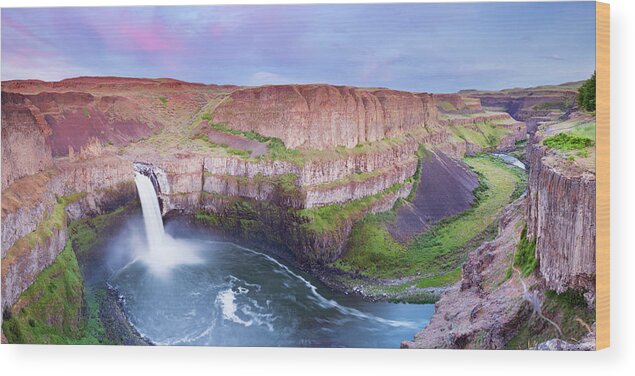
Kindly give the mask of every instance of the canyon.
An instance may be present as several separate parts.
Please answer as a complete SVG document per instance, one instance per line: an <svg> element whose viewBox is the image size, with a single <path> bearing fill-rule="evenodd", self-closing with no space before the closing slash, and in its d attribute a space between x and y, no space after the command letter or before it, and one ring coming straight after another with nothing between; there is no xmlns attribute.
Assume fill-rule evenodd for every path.
<svg viewBox="0 0 635 376"><path fill-rule="evenodd" d="M544 139L562 132L588 135L594 139L595 119L592 115L578 113L574 107L575 92L570 83L558 86L484 93L473 91L460 92L480 98L484 106L504 109L532 125L524 158L529 167L527 190L522 197L508 207L501 217L497 237L473 251L463 266L461 280L447 291L436 304L435 313L430 324L410 341L402 342L402 348L453 348L506 349L531 348L541 350L591 350L595 348L594 310L595 306L595 153L592 147L577 153L553 149L545 144ZM522 270L516 255L523 249L522 243L536 259L528 271ZM565 333L567 340L558 339Z"/></svg>
<svg viewBox="0 0 635 376"><path fill-rule="evenodd" d="M430 182L419 151L421 147L434 152L436 171L457 171L448 166L456 160L479 152L512 151L532 133L525 159L530 166L527 193L508 207L501 218L497 238L473 250L462 269L462 280L442 295L430 326L403 347L471 347L500 348L510 341L532 312L523 296L521 277L514 276L493 289L493 279L503 279L524 223L527 237L535 239L539 270L524 280L542 294L549 289L562 294L571 289L584 292L588 305L594 302L595 264L594 254L595 192L594 173L584 166L572 168L540 144L541 134L527 127L565 115L571 97L569 88L490 93L467 91L456 94L411 93L387 89L370 89L322 84L251 87L193 84L170 79L137 79L110 77L84 77L57 82L7 81L2 83L2 310L18 310L20 296L65 248L69 222L108 213L135 200L134 171L150 176L158 196L162 214L192 216L205 225L265 247L277 248L308 270L330 264L342 256L355 224L371 213L386 212L407 199L422 182ZM459 177L466 181L463 210L473 204L469 195L477 186L475 177ZM469 314L456 314L467 305L479 306ZM410 232L417 234L430 226L414 227ZM491 331L490 337L480 338L479 332Z"/></svg>

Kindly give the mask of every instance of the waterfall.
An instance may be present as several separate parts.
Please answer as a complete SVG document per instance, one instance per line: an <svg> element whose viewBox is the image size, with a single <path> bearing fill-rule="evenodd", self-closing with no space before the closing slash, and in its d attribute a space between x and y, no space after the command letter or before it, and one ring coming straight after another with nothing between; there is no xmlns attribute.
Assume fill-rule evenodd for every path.
<svg viewBox="0 0 635 376"><path fill-rule="evenodd" d="M135 172L135 182L138 190L141 203L145 227L148 244L151 253L156 254L159 250L163 243L164 237L164 231L163 222L157 196L150 178L140 173Z"/></svg>

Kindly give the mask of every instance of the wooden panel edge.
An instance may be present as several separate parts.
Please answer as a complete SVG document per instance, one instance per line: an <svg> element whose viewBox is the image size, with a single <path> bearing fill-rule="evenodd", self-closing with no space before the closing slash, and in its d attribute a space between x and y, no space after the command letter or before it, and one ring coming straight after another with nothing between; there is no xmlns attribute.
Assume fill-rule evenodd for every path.
<svg viewBox="0 0 635 376"><path fill-rule="evenodd" d="M596 134L596 241L596 349L600 350L610 346L610 8L609 4L596 2Z"/></svg>

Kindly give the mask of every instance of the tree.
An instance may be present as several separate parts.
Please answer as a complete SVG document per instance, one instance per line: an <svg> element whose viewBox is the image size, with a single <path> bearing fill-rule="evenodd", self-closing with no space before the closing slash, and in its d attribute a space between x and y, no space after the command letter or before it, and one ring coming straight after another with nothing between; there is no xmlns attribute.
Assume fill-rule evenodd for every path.
<svg viewBox="0 0 635 376"><path fill-rule="evenodd" d="M583 84L578 91L578 103L579 107L589 112L594 112L596 108L596 73L594 72L590 79L586 80Z"/></svg>

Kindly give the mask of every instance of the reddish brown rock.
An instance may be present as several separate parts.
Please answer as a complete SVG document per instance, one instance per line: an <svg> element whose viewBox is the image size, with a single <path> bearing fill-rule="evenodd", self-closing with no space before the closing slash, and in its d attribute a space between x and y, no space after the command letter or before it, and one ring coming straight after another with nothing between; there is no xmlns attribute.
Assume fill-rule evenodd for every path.
<svg viewBox="0 0 635 376"><path fill-rule="evenodd" d="M547 287L560 293L570 289L583 290L589 292L587 299L592 303L594 299L595 281L596 186L595 173L569 169L564 158L551 153L543 146L535 144L529 147L527 153L529 165L527 219L528 237L536 239L536 252L540 262L540 271L546 282Z"/></svg>
<svg viewBox="0 0 635 376"><path fill-rule="evenodd" d="M24 176L31 175L51 167L53 162L49 145L46 140L53 132L46 122L43 115L35 105L26 97L18 94L8 93L2 93L2 185L3 189L14 181Z"/></svg>
<svg viewBox="0 0 635 376"><path fill-rule="evenodd" d="M213 122L223 123L233 128L245 131L254 131L266 136L280 138L288 148L308 148L323 149L338 146L354 147L359 144L402 135L406 132L434 123L437 117L435 107L431 94L416 94L385 89L379 90L362 89L343 86L319 85L280 85L235 90L227 100L217 107L213 114Z"/></svg>
<svg viewBox="0 0 635 376"><path fill-rule="evenodd" d="M508 207L501 218L499 233L495 240L485 243L471 253L463 267L463 279L445 293L435 305L435 312L429 324L410 341L402 342L401 348L501 349L513 337L524 320L532 313L531 306L525 299L525 289L517 273L507 280L507 271L518 240L523 219L525 201L523 197ZM535 276L525 278L524 283L529 287L536 282Z"/></svg>

